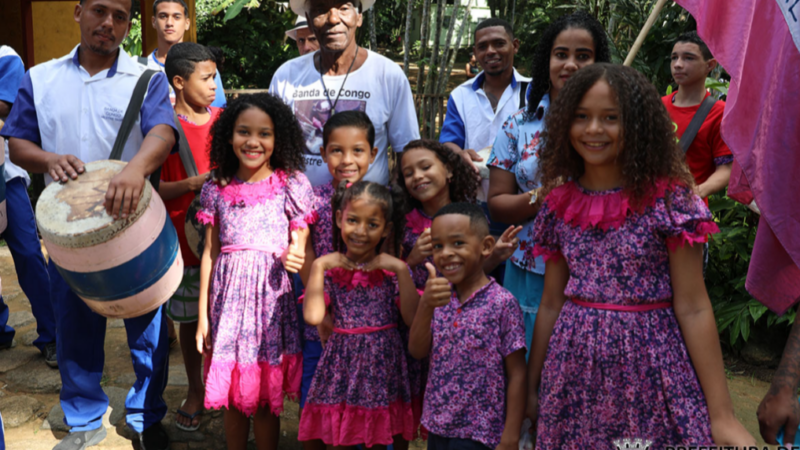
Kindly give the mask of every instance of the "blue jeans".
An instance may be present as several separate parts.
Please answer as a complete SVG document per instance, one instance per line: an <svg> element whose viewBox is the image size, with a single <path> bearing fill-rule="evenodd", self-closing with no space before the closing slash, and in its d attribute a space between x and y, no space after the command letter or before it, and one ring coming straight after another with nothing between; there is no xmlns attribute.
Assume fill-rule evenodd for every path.
<svg viewBox="0 0 800 450"><path fill-rule="evenodd" d="M57 353L62 383L60 398L66 424L75 432L92 430L100 427L102 418L108 407L108 398L100 386L104 363L104 344L106 329L106 318L95 313L71 290L59 273L51 259L48 269L57 321ZM125 404L127 412L126 420L129 427L139 434L153 424L162 420L168 410L162 395L168 379L169 346L164 308L160 307L142 316L124 320L136 381L127 395Z"/></svg>
<svg viewBox="0 0 800 450"><path fill-rule="evenodd" d="M15 330L11 327L7 325L7 323L9 316L9 308L4 302L2 295L0 295L0 344L8 344L12 342L15 335Z"/></svg>
<svg viewBox="0 0 800 450"><path fill-rule="evenodd" d="M32 312L37 322L37 328L38 338L32 343L42 351L45 345L56 340L56 324L50 292L50 283L45 261L38 236L34 214L23 178L18 177L6 182L6 200L8 219L8 225L2 236L7 244L13 259L20 286L30 302ZM7 318L0 313L0 329L6 326ZM0 330L0 341L4 339Z"/></svg>
<svg viewBox="0 0 800 450"><path fill-rule="evenodd" d="M526 361L530 354L533 331L544 288L544 276L523 269L513 263L506 264L504 287L513 294L518 301L522 310L525 328L526 340Z"/></svg>

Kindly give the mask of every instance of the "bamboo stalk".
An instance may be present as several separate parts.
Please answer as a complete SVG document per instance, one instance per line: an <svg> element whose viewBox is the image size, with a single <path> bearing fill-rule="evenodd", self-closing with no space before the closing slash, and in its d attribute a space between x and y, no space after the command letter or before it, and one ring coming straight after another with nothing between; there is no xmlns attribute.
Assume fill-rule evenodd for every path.
<svg viewBox="0 0 800 450"><path fill-rule="evenodd" d="M643 43L646 37L658 16L660 12L666 4L667 0L658 0L653 9L627 56L624 63L625 66L631 66Z"/></svg>

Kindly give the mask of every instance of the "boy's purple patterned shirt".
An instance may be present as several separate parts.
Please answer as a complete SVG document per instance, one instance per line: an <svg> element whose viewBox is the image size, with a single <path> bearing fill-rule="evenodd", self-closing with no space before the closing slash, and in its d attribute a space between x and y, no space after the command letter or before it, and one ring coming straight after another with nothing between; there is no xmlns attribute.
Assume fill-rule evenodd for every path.
<svg viewBox="0 0 800 450"><path fill-rule="evenodd" d="M511 293L499 285L494 279L477 291L462 304L454 292L448 305L436 308L432 323L432 346L430 354L430 369L424 403L422 423L430 432L445 437L475 440L494 449L499 444L505 425L507 380L505 374L505 358L512 353L525 348L525 334L522 312L517 301Z"/></svg>

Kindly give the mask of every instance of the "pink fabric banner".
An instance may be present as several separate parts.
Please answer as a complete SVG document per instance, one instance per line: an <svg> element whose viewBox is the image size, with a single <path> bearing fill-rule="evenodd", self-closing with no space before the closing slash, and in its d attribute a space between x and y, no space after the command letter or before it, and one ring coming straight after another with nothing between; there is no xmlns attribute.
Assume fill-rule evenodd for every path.
<svg viewBox="0 0 800 450"><path fill-rule="evenodd" d="M762 214L745 287L755 298L780 315L800 300L800 67L800 0L675 0L697 20L698 32L718 61L732 77L722 124L722 136L734 154L736 165L730 186L737 197L746 200L749 188Z"/></svg>

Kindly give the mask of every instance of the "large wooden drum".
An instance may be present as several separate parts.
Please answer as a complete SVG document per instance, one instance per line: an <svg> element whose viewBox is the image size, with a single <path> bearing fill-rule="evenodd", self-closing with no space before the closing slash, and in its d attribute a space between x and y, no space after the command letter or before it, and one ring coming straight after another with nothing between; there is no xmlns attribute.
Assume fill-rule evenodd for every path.
<svg viewBox="0 0 800 450"><path fill-rule="evenodd" d="M5 183L4 169L5 157L4 149L0 149L0 233L4 232L7 226L6 194ZM0 136L0 145L5 145L2 138Z"/></svg>
<svg viewBox="0 0 800 450"><path fill-rule="evenodd" d="M109 181L122 170L126 163L116 161L99 161L86 164L84 173L76 180L71 180L64 184L53 182L45 189L38 201L36 209L37 222L47 250L63 278L76 294L85 301L90 308L103 316L115 318L132 318L148 313L165 303L177 289L183 274L183 261L180 254L177 234L161 199L147 181L136 211L127 218L115 220L105 212L103 205Z"/></svg>

